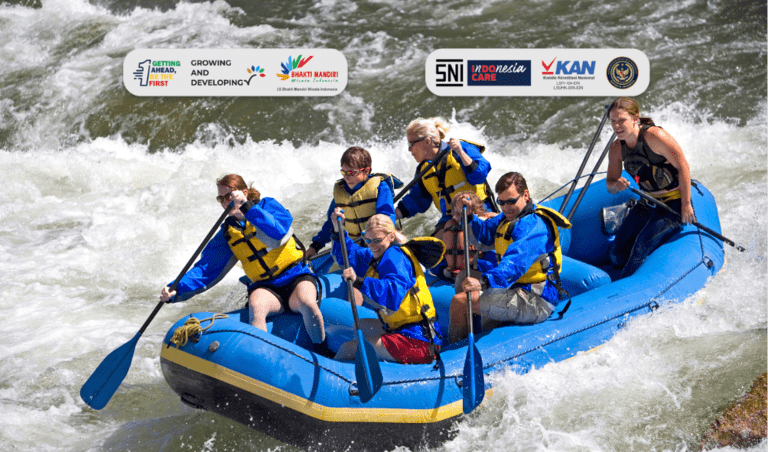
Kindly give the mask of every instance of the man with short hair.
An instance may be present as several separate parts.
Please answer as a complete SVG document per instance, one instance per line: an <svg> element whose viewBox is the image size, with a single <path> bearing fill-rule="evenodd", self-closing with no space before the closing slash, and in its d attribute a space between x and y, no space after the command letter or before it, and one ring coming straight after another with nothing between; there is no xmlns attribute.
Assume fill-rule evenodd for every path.
<svg viewBox="0 0 768 452"><path fill-rule="evenodd" d="M562 291L559 282L559 275L562 259L558 228L570 228L570 222L557 211L532 203L526 181L520 173L510 172L501 177L495 187L498 197L497 201L503 214L484 221L473 214L467 218L476 241L494 247L497 255L497 265L484 273L480 278L458 276L464 278L461 284L462 292L453 297L450 307L450 343L464 338L468 335L467 291L472 295L472 314L480 314L483 329L490 329L502 323L531 324L542 322L548 318L560 300Z"/></svg>

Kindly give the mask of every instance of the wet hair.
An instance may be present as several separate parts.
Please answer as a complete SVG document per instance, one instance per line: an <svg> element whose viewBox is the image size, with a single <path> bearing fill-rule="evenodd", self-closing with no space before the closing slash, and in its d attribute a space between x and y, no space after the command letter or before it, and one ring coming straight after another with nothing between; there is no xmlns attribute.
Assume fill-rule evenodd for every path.
<svg viewBox="0 0 768 452"><path fill-rule="evenodd" d="M496 193L498 194L506 190L511 186L515 186L516 190L519 194L523 194L528 188L527 183L525 179L520 173L516 172L508 172L501 177L496 184L495 189Z"/></svg>
<svg viewBox="0 0 768 452"><path fill-rule="evenodd" d="M258 203L260 200L260 192L252 187L248 187L243 178L236 174L228 174L216 180L217 186L227 187L234 191L235 190L247 190L247 197L248 201L252 201Z"/></svg>
<svg viewBox="0 0 768 452"><path fill-rule="evenodd" d="M618 97L609 107L609 113L616 109L623 109L632 116L638 118L640 125L655 125L654 121L650 118L640 116L639 104L633 99L628 97Z"/></svg>
<svg viewBox="0 0 768 452"><path fill-rule="evenodd" d="M451 127L448 121L440 116L427 119L423 118L418 118L412 121L406 128L406 134L412 133L420 137L429 137L434 142L438 143L445 138Z"/></svg>
<svg viewBox="0 0 768 452"><path fill-rule="evenodd" d="M451 203L451 210L454 212L461 212L464 204L463 200L469 197L469 203L467 204L468 213L473 213L478 215L482 215L488 213L485 207L485 205L475 193L466 191L467 192L460 192L453 195L454 197Z"/></svg>
<svg viewBox="0 0 768 452"><path fill-rule="evenodd" d="M367 168L371 168L372 160L368 151L363 148L355 146L347 149L343 154L340 161L341 165L346 165L354 169Z"/></svg>
<svg viewBox="0 0 768 452"><path fill-rule="evenodd" d="M376 214L370 217L366 225L366 231L380 230L388 234L393 232L395 235L394 242L400 244L405 244L408 240L406 236L401 231L397 230L394 224L389 216L382 214Z"/></svg>

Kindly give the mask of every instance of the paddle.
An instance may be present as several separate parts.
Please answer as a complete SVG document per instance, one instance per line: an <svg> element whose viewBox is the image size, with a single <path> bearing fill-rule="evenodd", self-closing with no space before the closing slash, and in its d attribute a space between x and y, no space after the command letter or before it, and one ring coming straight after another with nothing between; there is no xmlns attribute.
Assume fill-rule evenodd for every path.
<svg viewBox="0 0 768 452"><path fill-rule="evenodd" d="M563 202L559 210L562 214L569 200L575 189L577 183L582 174L588 160L599 137L600 133L604 126L609 114L607 106L606 105L606 110L597 129L590 145L578 171L576 177L575 177L567 194L564 198ZM612 142L612 138L609 142Z"/></svg>
<svg viewBox="0 0 768 452"><path fill-rule="evenodd" d="M109 354L101 363L81 388L80 395L84 402L96 410L104 408L126 376L130 366L137 342L150 323L165 303L164 301L160 301L140 329L133 338L123 345ZM184 276L208 242L234 206L232 201L220 217L173 283L169 291L176 291L179 280Z"/></svg>
<svg viewBox="0 0 768 452"><path fill-rule="evenodd" d="M360 400L364 403L370 400L381 387L383 380L377 354L371 343L365 339L359 325L359 321L352 282L347 279L348 294L348 298L351 305L358 340L355 367L355 373L359 392ZM341 246L345 270L350 267L345 240L343 221L341 217L337 217L339 229L339 239Z"/></svg>
<svg viewBox="0 0 768 452"><path fill-rule="evenodd" d="M608 153L616 135L612 133L608 141L604 150L591 173L590 173L584 186L567 216L566 217L569 221L573 216L581 201L586 194L596 174L604 159Z"/></svg>
<svg viewBox="0 0 768 452"><path fill-rule="evenodd" d="M647 201L657 206L665 209L673 214L678 218L681 218L681 215L664 203L651 196L648 194L636 189L633 187L628 187L632 192L638 195ZM721 240L731 246L742 252L746 251L744 247L737 245L731 240L727 238L707 227L695 221L691 224Z"/></svg>
<svg viewBox="0 0 768 452"><path fill-rule="evenodd" d="M467 291L468 326L469 330L468 339L468 349L463 371L462 385L463 391L463 413L468 414L482 402L485 393L483 367L481 355L475 345L473 331L473 318L471 292ZM468 218L466 204L462 209L462 224L464 239L464 265L467 278L470 274L469 239L468 230Z"/></svg>
<svg viewBox="0 0 768 452"><path fill-rule="evenodd" d="M405 195L412 186L422 179L423 176L438 163L439 163L448 152L450 152L450 147L447 148L438 153L436 157L430 161L430 163L426 166L407 184L400 190L393 200L393 204L397 202L401 197Z"/></svg>

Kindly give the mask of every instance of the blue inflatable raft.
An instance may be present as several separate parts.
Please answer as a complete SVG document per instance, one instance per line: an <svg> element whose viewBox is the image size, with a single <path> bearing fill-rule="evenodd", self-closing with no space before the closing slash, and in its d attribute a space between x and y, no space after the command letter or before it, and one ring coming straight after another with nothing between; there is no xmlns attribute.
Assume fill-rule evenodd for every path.
<svg viewBox="0 0 768 452"><path fill-rule="evenodd" d="M285 442L307 449L336 450L381 450L404 446L412 448L435 445L449 439L452 425L462 414L462 377L468 344L466 340L442 348L440 365L403 365L381 361L383 385L371 400L362 403L357 389L354 361L338 362L311 352L310 341L299 314L283 314L270 319L266 333L247 324L247 310L242 309L210 322L215 313L202 312L180 319L167 333L161 352L161 366L167 382L186 404L226 416ZM518 373L567 359L606 342L634 316L644 315L665 304L683 301L701 289L724 264L723 242L691 225L685 225L679 233L655 251L633 276L617 280L615 271L609 268L607 254L611 237L602 232L600 208L621 204L635 196L628 190L614 196L607 193L604 179L591 184L572 219L573 228L560 232L564 256L562 278L571 298L570 308L562 314L562 301L549 320L536 325L508 326L475 333L475 344L480 353L485 375L508 368ZM344 342L356 336L346 288L338 274L321 275L323 297L321 306L330 347L335 350ZM692 187L693 204L698 221L719 233L720 227L716 204L710 192L700 183ZM452 283L429 279L443 333L448 331L448 307L454 291ZM173 333L191 317L199 319L204 330L180 348L170 343ZM375 317L375 312L359 307L360 318ZM562 197L541 204L560 209ZM486 397L490 397L494 388L486 385ZM571 199L578 199L579 189ZM563 212L570 212L571 202Z"/></svg>

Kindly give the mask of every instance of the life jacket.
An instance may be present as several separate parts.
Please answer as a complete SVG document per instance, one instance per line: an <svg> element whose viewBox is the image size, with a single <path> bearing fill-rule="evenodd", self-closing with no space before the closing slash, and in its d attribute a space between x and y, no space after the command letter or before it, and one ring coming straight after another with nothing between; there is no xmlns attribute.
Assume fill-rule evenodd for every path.
<svg viewBox="0 0 768 452"><path fill-rule="evenodd" d="M402 182L390 174L377 173L371 175L365 183L355 193L351 194L345 189L346 182L342 179L338 180L334 185L334 189L333 198L336 206L344 209L345 223L345 227L351 239L356 240L361 236L365 225L369 218L377 213L378 188L382 181L388 184L393 193L395 188L402 186Z"/></svg>
<svg viewBox="0 0 768 452"><path fill-rule="evenodd" d="M462 228L460 224L451 219L445 224L443 236L443 241L446 246L445 258L448 269L455 272L462 270L465 266L464 255L464 236ZM473 266L478 252L474 245L470 245L469 250L470 266Z"/></svg>
<svg viewBox="0 0 768 452"><path fill-rule="evenodd" d="M409 324L422 322L425 316L430 323L436 321L437 315L429 288L420 264L420 259L429 268L435 265L442 259L445 248L444 244L436 238L430 237L414 238L405 245L392 245L398 246L410 260L416 280L415 284L409 290L396 311L381 309L377 311L380 318L385 324L387 330L394 330ZM420 255L421 259L416 258L421 253L416 247L420 246L419 241L426 241L431 242L436 246L442 247L442 253L435 253L434 259L424 259L423 254ZM378 278L377 259L371 263L366 273L366 277Z"/></svg>
<svg viewBox="0 0 768 452"><path fill-rule="evenodd" d="M451 203L454 192L471 192L476 194L481 201L485 201L487 197L487 182L482 184L473 185L468 182L461 166L460 162L454 154L454 150L450 150L441 160L422 176L422 183L432 197L433 203L442 212L441 199L444 204L445 212L447 216L451 216ZM484 146L464 140L460 140L478 147L481 153L485 150ZM417 173L430 162L424 161L417 167Z"/></svg>
<svg viewBox="0 0 768 452"><path fill-rule="evenodd" d="M560 283L560 272L562 264L562 252L559 237L559 232L558 228L569 229L571 225L570 221L557 211L540 205L534 210L530 202L517 218L512 221L505 219L498 225L495 237L495 250L497 254L497 263L500 263L508 247L514 241L511 236L517 221L526 215L534 214L543 219L553 237L554 246L553 250L538 257L522 276L514 284L534 284L542 282L548 279L548 271L552 270L553 282L562 296L564 292Z"/></svg>
<svg viewBox="0 0 768 452"><path fill-rule="evenodd" d="M267 280L276 276L303 259L303 253L299 248L294 237L289 238L284 244L270 250L267 246L256 237L257 228L247 220L242 228L237 220L231 217L225 223L224 235L233 253L241 262L246 275L252 282Z"/></svg>
<svg viewBox="0 0 768 452"><path fill-rule="evenodd" d="M661 190L671 190L679 186L678 171L666 158L654 152L644 138L644 133L653 125L641 125L637 143L631 151L624 140L620 140L623 164L626 170L635 180L643 190L653 192Z"/></svg>

